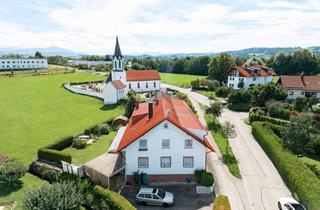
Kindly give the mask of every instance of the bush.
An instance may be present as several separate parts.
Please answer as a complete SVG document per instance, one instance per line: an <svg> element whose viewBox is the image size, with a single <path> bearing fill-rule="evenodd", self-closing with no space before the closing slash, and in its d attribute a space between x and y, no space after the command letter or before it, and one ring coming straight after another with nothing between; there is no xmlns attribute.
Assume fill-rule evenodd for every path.
<svg viewBox="0 0 320 210"><path fill-rule="evenodd" d="M250 109L250 105L247 103L230 103L229 105L228 103L228 108L231 110L236 111L240 111L238 112L243 111L249 111Z"/></svg>
<svg viewBox="0 0 320 210"><path fill-rule="evenodd" d="M231 207L227 196L221 195L220 195L215 199L212 210L231 210Z"/></svg>
<svg viewBox="0 0 320 210"><path fill-rule="evenodd" d="M226 97L233 91L233 89L229 87L223 86L222 87L218 87L216 90L216 96L225 98Z"/></svg>
<svg viewBox="0 0 320 210"><path fill-rule="evenodd" d="M110 132L110 126L107 124L103 124L99 126L98 131L99 129L99 134L102 135L108 135Z"/></svg>
<svg viewBox="0 0 320 210"><path fill-rule="evenodd" d="M198 183L200 183L202 175L203 175L204 172L205 174L205 170L201 169L199 169L195 170L194 174L195 172L195 176L196 178Z"/></svg>
<svg viewBox="0 0 320 210"><path fill-rule="evenodd" d="M80 209L83 198L81 194L76 186L74 182L65 182L61 183L55 183L52 185L45 184L40 187L33 188L25 193L22 203L23 208L31 210L36 209L42 210L49 209L59 209L78 210Z"/></svg>
<svg viewBox="0 0 320 210"><path fill-rule="evenodd" d="M74 148L79 149L84 149L87 145L86 141L85 140L77 139L78 140L74 140L73 145Z"/></svg>
<svg viewBox="0 0 320 210"><path fill-rule="evenodd" d="M17 182L21 177L23 177L26 171L26 168L20 160L10 160L10 159L8 160L0 166L0 182L11 183Z"/></svg>
<svg viewBox="0 0 320 210"><path fill-rule="evenodd" d="M37 176L50 182L51 183L58 181L60 176L61 172L50 167L45 164L34 161L30 164L29 169L29 171L33 174Z"/></svg>
<svg viewBox="0 0 320 210"><path fill-rule="evenodd" d="M212 173L208 172L204 172L201 177L200 184L203 186L209 187L213 185L214 181L214 177L213 177Z"/></svg>
<svg viewBox="0 0 320 210"><path fill-rule="evenodd" d="M250 123L253 123L255 121L264 121L272 123L278 125L283 126L287 126L289 123L290 122L285 120L274 118L269 116L263 115L258 114L257 110L262 109L258 107L254 107L256 108L251 108L249 112L249 119Z"/></svg>
<svg viewBox="0 0 320 210"><path fill-rule="evenodd" d="M261 122L254 122L252 125L252 132L255 138L259 143L264 150L272 161L276 167L289 188L297 195L299 199L308 209L313 210L318 210L320 205L319 194L320 196L320 181L314 173L301 161L299 161L297 157L282 147L281 139L268 127L269 123Z"/></svg>
<svg viewBox="0 0 320 210"><path fill-rule="evenodd" d="M100 206L101 205L106 208L101 208L103 209L122 210L136 210L136 209L130 202L120 195L108 189L104 189L104 188L98 185L97 184L94 188L94 190L98 198L99 198L101 202Z"/></svg>
<svg viewBox="0 0 320 210"><path fill-rule="evenodd" d="M268 112L269 116L276 118L284 119L285 120L289 120L290 117L289 110L283 109L279 103L275 103L271 105L268 108Z"/></svg>
<svg viewBox="0 0 320 210"><path fill-rule="evenodd" d="M74 137L70 136L69 136L55 142L44 147L45 148L49 149L56 150L60 151L72 145Z"/></svg>
<svg viewBox="0 0 320 210"><path fill-rule="evenodd" d="M252 96L249 90L248 90L241 89L237 91L232 91L228 96L229 102L232 103L241 103L248 104L251 100Z"/></svg>
<svg viewBox="0 0 320 210"><path fill-rule="evenodd" d="M51 162L60 163L60 161L64 161L70 163L72 162L72 156L68 153L61 151L59 151L55 150L51 149L42 148L38 150L38 158L42 160L50 161Z"/></svg>

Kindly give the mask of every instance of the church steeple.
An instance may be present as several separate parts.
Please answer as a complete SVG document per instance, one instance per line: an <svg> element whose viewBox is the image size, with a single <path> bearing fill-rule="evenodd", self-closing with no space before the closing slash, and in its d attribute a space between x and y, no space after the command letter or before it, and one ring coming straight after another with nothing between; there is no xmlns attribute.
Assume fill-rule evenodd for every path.
<svg viewBox="0 0 320 210"><path fill-rule="evenodd" d="M121 60L123 56L122 55L118 39L118 36L116 36L116 44L114 54L113 58L114 57L118 58L117 59L121 58Z"/></svg>

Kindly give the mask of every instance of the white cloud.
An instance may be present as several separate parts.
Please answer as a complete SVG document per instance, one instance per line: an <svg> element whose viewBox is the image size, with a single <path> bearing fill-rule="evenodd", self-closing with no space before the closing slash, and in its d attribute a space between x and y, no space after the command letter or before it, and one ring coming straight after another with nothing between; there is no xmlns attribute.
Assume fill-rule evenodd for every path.
<svg viewBox="0 0 320 210"><path fill-rule="evenodd" d="M68 7L61 8L57 7L49 9L41 3L41 8L45 7L49 20L57 27L39 33L28 31L27 28L14 22L0 22L0 46L7 47L37 47L58 46L82 52L107 54L113 51L115 35L119 34L122 49L126 53L161 52L191 52L220 51L262 46L270 47L275 46L304 46L320 45L319 33L320 11L320 1L310 0L303 2L274 1L264 0L256 5L249 8L234 8L227 4L215 3L198 3L194 2L178 3L166 0L143 0L129 1L121 0L115 1L107 0L76 0L68 3Z"/></svg>

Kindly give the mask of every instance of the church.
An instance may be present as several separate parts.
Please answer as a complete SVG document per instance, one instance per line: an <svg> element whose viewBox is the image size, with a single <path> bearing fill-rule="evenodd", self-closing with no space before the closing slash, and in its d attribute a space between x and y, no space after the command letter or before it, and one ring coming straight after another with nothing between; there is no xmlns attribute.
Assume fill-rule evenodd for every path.
<svg viewBox="0 0 320 210"><path fill-rule="evenodd" d="M113 67L111 72L105 82L105 85L103 89L104 104L114 104L118 102L122 98L126 96L128 91L132 90L138 93L155 92L160 91L161 85L161 79L159 74L157 70L131 70L125 71L125 62L122 55L119 42L116 36L116 44L112 63Z"/></svg>

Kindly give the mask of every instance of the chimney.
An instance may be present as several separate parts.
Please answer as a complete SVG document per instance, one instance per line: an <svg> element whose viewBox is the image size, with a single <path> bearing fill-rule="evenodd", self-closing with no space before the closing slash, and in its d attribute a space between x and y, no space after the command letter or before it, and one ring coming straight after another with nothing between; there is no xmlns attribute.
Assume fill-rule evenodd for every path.
<svg viewBox="0 0 320 210"><path fill-rule="evenodd" d="M153 116L153 102L151 101L149 102L148 103L148 117L150 120Z"/></svg>

